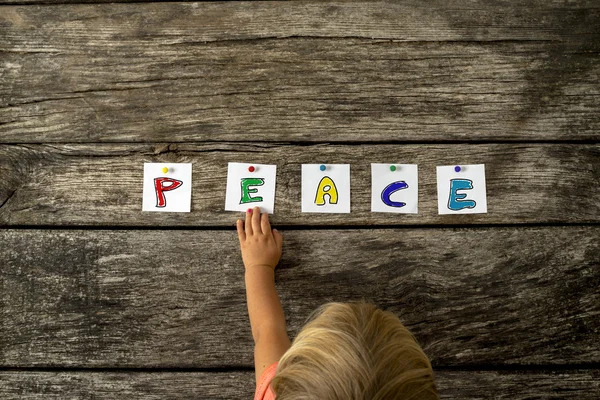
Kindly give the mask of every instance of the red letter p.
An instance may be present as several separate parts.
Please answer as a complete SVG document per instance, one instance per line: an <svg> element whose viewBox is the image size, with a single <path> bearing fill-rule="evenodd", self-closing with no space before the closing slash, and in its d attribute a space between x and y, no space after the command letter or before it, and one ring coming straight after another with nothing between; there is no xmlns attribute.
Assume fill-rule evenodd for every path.
<svg viewBox="0 0 600 400"><path fill-rule="evenodd" d="M155 178L154 180L156 196L157 196L157 203L156 207L163 208L166 206L166 199L164 193L168 191L174 190L181 186L184 183L180 180L166 177L162 177L160 178ZM165 183L169 183L171 184L165 187Z"/></svg>

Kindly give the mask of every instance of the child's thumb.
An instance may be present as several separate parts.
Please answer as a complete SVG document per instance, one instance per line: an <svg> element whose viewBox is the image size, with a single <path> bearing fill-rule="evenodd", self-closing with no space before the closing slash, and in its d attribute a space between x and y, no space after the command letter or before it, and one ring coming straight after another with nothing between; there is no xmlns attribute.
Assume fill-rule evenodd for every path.
<svg viewBox="0 0 600 400"><path fill-rule="evenodd" d="M276 229L274 229L272 230L275 241L279 248L281 249L283 239L281 233Z"/></svg>

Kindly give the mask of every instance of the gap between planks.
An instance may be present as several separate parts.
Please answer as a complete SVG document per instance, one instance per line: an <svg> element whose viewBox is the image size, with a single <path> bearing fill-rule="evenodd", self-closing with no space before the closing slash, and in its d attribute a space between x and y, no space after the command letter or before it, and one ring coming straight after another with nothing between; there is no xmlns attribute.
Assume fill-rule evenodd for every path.
<svg viewBox="0 0 600 400"><path fill-rule="evenodd" d="M393 225L284 225L274 224L273 226L281 230L294 231L313 230L317 231L324 230L379 230L400 229L404 230L419 229L425 229L429 230L438 229L479 229L502 228L523 228L546 227L575 227L600 226L600 222L572 223L541 222L537 223L515 223L493 224L429 224L425 225L419 224ZM135 225L129 226L60 225L6 225L0 224L0 229L21 230L71 230L124 231L136 230L145 231L225 231L236 229L234 220L231 226L139 226ZM242 218L244 213L240 212L238 218ZM232 214L232 219L236 216Z"/></svg>
<svg viewBox="0 0 600 400"><path fill-rule="evenodd" d="M101 373L103 372L112 373L202 373L243 372L254 371L254 366L243 367L239 366L211 367L207 368L197 367L158 367L156 368L148 367L68 367L70 366L39 367L0 367L0 372L62 372ZM461 371L512 372L569 372L600 369L600 362L598 363L556 364L524 365L504 365L486 364L451 366L434 366L434 371L449 371L456 372Z"/></svg>
<svg viewBox="0 0 600 400"><path fill-rule="evenodd" d="M489 145L497 144L520 145L543 145L566 144L583 145L587 144L592 145L600 144L600 140L582 138L584 139L563 139L525 140L495 139L491 140L414 140L416 141L406 140L362 141L327 141L323 142L313 141L274 141L260 140L259 143L271 146L294 146L303 147L328 145L337 146L389 145ZM120 145L161 144L165 145L174 144L200 145L207 144L233 144L254 145L258 143L246 140L242 140L238 141L231 139L229 140L213 140L191 141L187 140L163 142L153 141L125 141L73 142L52 141L44 142L0 142L0 145L11 146L25 146L29 145L33 146L54 145L103 145L116 144ZM166 150L160 153L167 153L171 150Z"/></svg>

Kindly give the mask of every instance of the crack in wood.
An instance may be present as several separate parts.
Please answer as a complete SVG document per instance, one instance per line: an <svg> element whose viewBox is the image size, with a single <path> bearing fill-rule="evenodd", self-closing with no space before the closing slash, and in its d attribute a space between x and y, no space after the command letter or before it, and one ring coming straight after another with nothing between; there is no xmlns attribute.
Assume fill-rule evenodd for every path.
<svg viewBox="0 0 600 400"><path fill-rule="evenodd" d="M33 100L20 103L8 103L7 102L6 107L0 107L0 110L8 108L34 104L46 102L64 100L77 99L81 99L84 97L80 96L68 96L68 97L46 98ZM17 121L13 121L11 122L15 122Z"/></svg>
<svg viewBox="0 0 600 400"><path fill-rule="evenodd" d="M8 197L1 203L0 204L0 209L12 198L16 192L16 190L12 190L14 191L9 192Z"/></svg>
<svg viewBox="0 0 600 400"><path fill-rule="evenodd" d="M166 46L191 45L195 46L200 45L209 45L213 43L225 43L229 42L240 43L245 43L275 40L294 40L298 39L307 40L355 40L373 42L372 44L399 44L412 43L416 44L423 43L450 43L479 44L507 43L511 44L532 43L551 43L562 42L562 40L556 39L529 39L525 38L521 39L483 39L479 40L469 39L450 39L436 40L414 39L402 39L395 37L374 37L351 35L346 36L326 35L288 35L284 36L268 36L245 38L231 38L196 41L181 41L170 43L161 43Z"/></svg>

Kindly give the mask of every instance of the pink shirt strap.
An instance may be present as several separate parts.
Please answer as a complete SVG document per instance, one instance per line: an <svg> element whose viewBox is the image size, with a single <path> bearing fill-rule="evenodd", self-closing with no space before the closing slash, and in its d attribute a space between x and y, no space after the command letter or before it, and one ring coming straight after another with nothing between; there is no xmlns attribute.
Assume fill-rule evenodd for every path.
<svg viewBox="0 0 600 400"><path fill-rule="evenodd" d="M270 384L275 374L278 363L279 362L275 362L264 370L259 379L256 389L254 400L275 400L275 395L273 392Z"/></svg>

